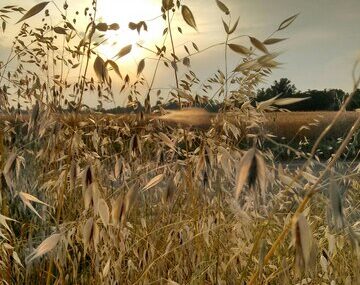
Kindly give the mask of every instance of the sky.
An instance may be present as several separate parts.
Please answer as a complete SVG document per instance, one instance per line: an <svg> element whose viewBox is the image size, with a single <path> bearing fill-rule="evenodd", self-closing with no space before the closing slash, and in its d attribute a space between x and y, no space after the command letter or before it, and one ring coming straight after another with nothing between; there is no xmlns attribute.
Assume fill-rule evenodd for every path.
<svg viewBox="0 0 360 285"><path fill-rule="evenodd" d="M360 55L360 35L359 22L360 0L354 0L266 0L230 0L225 2L234 14L240 15L239 31L243 34L250 34L260 39L266 38L278 25L284 19L295 14L300 13L295 22L287 29L275 36L289 38L288 40L278 44L275 49L283 53L278 59L284 64L281 68L275 71L269 79L270 83L274 80L284 77L289 78L299 90L333 88L340 88L348 91L352 90L352 81L351 72L355 61ZM210 15L202 20L199 30L204 32L209 37L213 37L215 42L216 35L221 33L220 16L216 9L209 9ZM198 10L205 1L196 1Z"/></svg>
<svg viewBox="0 0 360 285"><path fill-rule="evenodd" d="M352 88L352 80L351 73L354 62L360 57L360 35L359 22L360 0L221 0L227 5L231 11L233 22L239 15L240 19L238 28L234 35L250 35L262 40L268 37L278 26L285 19L295 14L300 13L295 22L285 30L278 33L273 37L289 38L285 41L270 47L270 51L278 51L282 53L278 59L282 64L281 68L275 70L262 86L267 87L275 80L285 77L289 78L299 90L334 88L339 88L349 92ZM143 49L135 47L137 41L147 47L154 48L155 44L161 45L163 40L161 36L164 23L161 19L146 21L149 27L149 33L141 33L139 37L136 32L128 30L127 26L129 21L137 22L141 20L149 20L160 15L161 0L134 0L130 1L116 0L98 0L99 8L97 14L97 20L109 23L116 22L120 24L120 30L107 34L108 42L96 51L104 58L111 58L118 52L120 48L130 43L134 45L131 55L117 61L122 71L135 77L137 64L141 58L148 58ZM183 35L174 30L174 42L177 52L181 57L186 55L183 47L184 43L190 48L193 41L201 49L224 41L225 36L221 19L226 17L219 9L214 0L183 0L182 3L190 7L194 15L198 28L198 32L186 25L181 17L174 18L174 26L180 25L183 29ZM217 69L224 70L224 47L219 46L191 58L191 67L199 76L204 81L215 73ZM0 60L4 61L8 55L11 39L21 27L14 24L17 19L13 19L8 25L12 29L4 35L0 32ZM162 66L154 83L154 88L167 87L171 88L175 85L172 72ZM16 4L28 9L41 1L29 0L0 0L0 7L11 4ZM73 13L77 10L82 12L86 4L90 5L91 1L80 1L68 0L69 10ZM147 81L151 81L151 75L154 69L151 59L146 59L146 71L144 75ZM229 70L237 65L239 58L235 53L229 51ZM236 39L233 43L250 46L248 39ZM27 23L35 26L37 22L36 17ZM123 104L127 98L119 98L116 103ZM183 75L188 70L181 68L178 75ZM60 8L64 2L55 0ZM50 11L54 8L50 2L49 7Z"/></svg>

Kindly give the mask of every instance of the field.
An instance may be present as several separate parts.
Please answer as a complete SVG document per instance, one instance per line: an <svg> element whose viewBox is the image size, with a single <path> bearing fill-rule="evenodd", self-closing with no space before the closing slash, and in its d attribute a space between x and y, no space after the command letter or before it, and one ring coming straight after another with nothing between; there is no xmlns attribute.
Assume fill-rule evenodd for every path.
<svg viewBox="0 0 360 285"><path fill-rule="evenodd" d="M316 139L329 124L336 114L336 112L326 112L277 112L267 113L266 116L267 121L265 124L265 128L279 138L283 137L289 140L297 136L299 139L303 137L310 139ZM360 116L360 112L346 112L339 118L329 132L328 137L336 138L344 136L349 130L359 116Z"/></svg>
<svg viewBox="0 0 360 285"><path fill-rule="evenodd" d="M298 14L285 18L263 41L247 34L238 34L240 19L220 0L213 1L224 35L223 42L200 48L195 42L181 39L186 32L199 30L193 12L183 1L162 0L156 10L160 15L149 20L127 23L124 27L141 38L155 20L161 22L160 36L156 45L128 44L112 54L101 47L111 48L117 30L125 30L117 23L105 23L96 0L79 13L68 0L60 6L53 1L40 2L28 9L10 4L0 8L1 32L14 39L7 59L0 64L0 264L0 284L217 284L360 284L360 218L359 113L345 111L360 84L360 77L354 68L353 92L344 98L339 112L291 113L273 112L305 99L273 97L254 105L258 89L280 64L274 45L287 39L283 32L297 19ZM219 47L224 49L221 58L223 68L216 70L207 79L201 80L192 66L198 55ZM96 112L106 106L116 106L120 100L137 114L117 116ZM199 107L214 103L221 105L219 113L210 113ZM15 16L20 31L15 35L8 20ZM159 78L172 81L164 87L154 87ZM177 110L166 111L167 101L178 106ZM25 115L15 115L16 110L28 110ZM135 62L135 70L130 70L130 61ZM166 70L161 76L160 66Z"/></svg>
<svg viewBox="0 0 360 285"><path fill-rule="evenodd" d="M215 284L221 282L240 284L249 278L250 268L260 272L264 283L288 279L293 269L301 270L306 254L317 255L323 266L308 269L315 283L333 278L340 280L357 278L356 262L350 262L357 253L344 250L356 241L357 221L360 210L358 206L358 174L342 170L343 164L333 169L332 175L319 183L317 176L328 166L314 160L304 169L282 167L272 162L272 153L256 151L255 159L258 165L255 171L255 181L239 193L239 179L250 150L244 155L236 150L236 145L229 145L228 138L239 136L233 126L241 126L246 113L234 120L234 116L224 116L214 125L183 129L153 117L141 120L135 116L72 115L60 116L45 113L37 121L38 128L29 130L38 134L36 139L18 138L12 141L13 145L19 144L20 150L17 154L3 146L6 151L2 178L2 198L3 215L17 217L21 224L3 220L2 225L12 224L14 252L20 253L7 258L18 263L16 278L13 271L3 271L4 278L18 282L37 279L41 284L53 279L60 283L72 283L80 277L91 283L107 283L116 280L126 283ZM310 225L302 220L298 230L311 241L312 247L299 249L296 239L289 252L286 238L278 246L276 255L283 259L272 259L266 267L264 263L265 253L276 242L274 238L283 231L282 225L290 222L289 218L313 184L318 183L316 192L323 191L330 186L346 193L342 211L330 215L322 205L328 204L326 195L318 193L305 208L312 215ZM287 121L293 115L297 127L313 121L309 114L265 114L272 124ZM21 121L12 120L14 125L21 123L26 127L31 126L32 118L26 115ZM353 229L342 234L340 230L346 223L353 224ZM195 117L198 124L200 114L187 112L186 116ZM339 201L333 198L328 207L335 207ZM323 114L330 118L330 113L312 114L314 119ZM357 114L346 113L349 121ZM295 127L286 134L293 136L296 131ZM46 137L57 129L57 136ZM31 260L48 252L47 257ZM51 171L45 171L43 165L51 166ZM303 178L291 181L294 174ZM327 218L332 228L323 225ZM20 191L10 203L14 191ZM32 245L41 243L37 248L31 250ZM21 274L24 265L29 271ZM47 206L37 206L42 200ZM188 138L184 143L183 130Z"/></svg>
<svg viewBox="0 0 360 285"><path fill-rule="evenodd" d="M319 111L317 112L268 112L264 114L264 127L268 133L270 133L279 138L293 139L295 136L299 139L303 137L310 139L317 138L326 127L330 124L337 112L333 111ZM328 137L336 138L345 135L360 115L360 112L355 112L347 111L340 116L328 133ZM96 113L76 115L76 121L100 120L116 122L121 127L124 123L130 123L138 120L140 115L116 115ZM202 125L198 124L200 128L207 129L211 128L211 120L219 117L217 125L221 125L224 119L230 123L232 120L232 114L222 114L208 113L210 120L205 121ZM0 122L9 121L15 121L24 122L30 118L29 115L8 116L4 115L0 117ZM160 115L146 115L141 119L142 125L153 124ZM59 116L59 121L71 122L74 118L74 114L64 114ZM169 125L171 124L170 120Z"/></svg>

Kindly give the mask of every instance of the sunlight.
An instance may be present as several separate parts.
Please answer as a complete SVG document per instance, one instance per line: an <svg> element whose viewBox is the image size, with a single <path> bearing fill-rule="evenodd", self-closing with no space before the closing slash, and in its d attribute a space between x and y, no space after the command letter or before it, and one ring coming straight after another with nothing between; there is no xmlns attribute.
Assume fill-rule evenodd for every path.
<svg viewBox="0 0 360 285"><path fill-rule="evenodd" d="M108 24L117 23L120 25L120 29L116 31L108 31L106 34L108 41L97 49L102 55L108 58L113 58L121 48L129 44L133 45L131 56L131 58L137 58L141 57L144 51L135 44L140 43L148 47L153 47L156 42L158 42L162 35L163 28L163 21L159 18L152 21L148 21L161 15L160 9L161 5L160 1L150 0L114 1L115 0L102 0L98 2L98 15L100 20ZM136 23L140 21L145 21L148 26L148 32L141 30L140 36L136 30L131 30L127 27L130 21ZM130 60L127 57L125 61Z"/></svg>

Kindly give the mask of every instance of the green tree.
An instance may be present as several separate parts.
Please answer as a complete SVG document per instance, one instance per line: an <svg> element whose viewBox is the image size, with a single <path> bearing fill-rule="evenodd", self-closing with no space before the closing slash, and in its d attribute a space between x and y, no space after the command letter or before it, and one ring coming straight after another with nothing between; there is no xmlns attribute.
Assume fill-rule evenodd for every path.
<svg viewBox="0 0 360 285"><path fill-rule="evenodd" d="M344 91L341 89L330 89L329 91L333 93L332 96L334 96L335 104L333 110L339 110L341 106L344 102L348 94Z"/></svg>
<svg viewBox="0 0 360 285"><path fill-rule="evenodd" d="M357 89L355 92L355 93L352 98L347 108L347 110L352 111L356 110L354 109L359 109L360 107L360 89Z"/></svg>
<svg viewBox="0 0 360 285"><path fill-rule="evenodd" d="M257 94L257 101L264 101L272 98L276 96L280 95L279 97L285 98L294 96L295 93L296 95L297 90L294 84L292 84L290 80L287 78L281 78L279 81L275 80L273 84L268 88L259 90Z"/></svg>

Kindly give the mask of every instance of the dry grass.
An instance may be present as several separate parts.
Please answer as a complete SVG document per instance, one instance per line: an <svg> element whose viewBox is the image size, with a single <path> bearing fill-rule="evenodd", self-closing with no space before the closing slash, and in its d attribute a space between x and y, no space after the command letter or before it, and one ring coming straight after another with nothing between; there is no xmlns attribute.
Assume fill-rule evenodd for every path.
<svg viewBox="0 0 360 285"><path fill-rule="evenodd" d="M122 284L177 283L182 284L227 283L240 284L248 279L252 271L261 268L261 283L277 283L292 276L298 281L302 277L295 272L304 270L303 252L314 255L319 264L306 273L316 282L357 280L356 251L345 251L357 238L350 238L345 226L336 230L332 215L326 208L329 204L327 196L322 194L313 199L306 210L309 226L302 220L298 230L309 237L316 248L289 247L287 239L278 249L276 257L265 267L262 262L263 254L274 242L302 197L314 181L322 164L307 168L302 179L289 189L287 185L297 170L280 169L272 163L272 154L258 152L256 160L258 165L261 157L266 159L266 169L258 167L254 179L236 181L234 177L239 166L243 177L254 175L251 156L243 156L236 146L237 129L227 122L216 128L193 130L185 129L188 136L184 145L183 130L164 125L161 121L139 127L138 119L121 124L104 116L79 119L76 123L68 118L60 126L58 116L44 112L39 119L36 139L30 144L22 142L4 153L3 177L12 177L15 184L8 184L9 179L3 179L2 214L22 222L11 223L12 235L6 233L26 270L17 263L11 268L5 266L1 273L4 279L13 282L46 284L48 280L59 284L72 283L111 284L116 281ZM331 176L340 184L348 182L340 215L355 231L360 230L357 219L359 213L357 176L346 172ZM253 108L239 111L238 122L243 122L249 115L261 121L261 117ZM43 207L35 202L18 198L26 192L51 205ZM249 167L241 169L241 157L247 157ZM325 179L318 187L326 192L329 180ZM251 183L240 192L238 183L244 184ZM233 189L237 189L239 200L235 201ZM4 257L11 259L11 251L6 251ZM36 260L26 259L32 251ZM34 205L33 210L26 206L26 201ZM23 166L14 167L25 158ZM14 199L9 190L19 194ZM249 132L245 136L250 138L254 135ZM44 220L35 215L35 209ZM43 241L43 245L34 250Z"/></svg>
<svg viewBox="0 0 360 285"><path fill-rule="evenodd" d="M269 132L280 138L283 137L287 139L292 139L295 137L301 138L306 137L310 139L317 138L321 133L330 123L333 118L336 114L336 112L328 111L329 112L322 111L320 112L276 112L266 113L266 118L267 120L264 126ZM344 136L349 130L359 116L360 116L360 112L352 112L348 111L339 118L328 134L328 137L336 138Z"/></svg>
<svg viewBox="0 0 360 285"><path fill-rule="evenodd" d="M295 138L301 139L305 137L309 139L317 138L322 131L329 125L336 113L335 111L320 111L316 112L269 112L265 113L264 124L264 129L271 134L279 138L285 138L289 140ZM81 115L73 114L58 115L58 120L71 125L77 125L82 122L90 122L91 120L100 121L106 124L110 121L116 122L118 126L123 126L125 123L130 124L136 121L139 128L145 128L146 125L156 125L160 116L159 114L143 115L140 114L136 115L116 115L96 113L90 113ZM335 124L330 130L327 137L336 138L344 136L349 130L359 116L360 112L348 111L337 120ZM209 113L207 118L201 123L198 120L193 128L208 129L212 126L211 121L217 117L217 125L220 129L224 121L232 122L233 114L222 114ZM20 115L16 117L3 114L0 118L0 122L9 121L13 121L24 122L29 119L29 115ZM177 126L171 120L167 119L163 121L169 126Z"/></svg>
<svg viewBox="0 0 360 285"><path fill-rule="evenodd" d="M336 164L360 122L358 118L328 163L322 163L314 159L314 154L304 154L306 162L301 169L275 163L273 151L262 149L266 132L264 111L274 109L271 102L264 102L255 108L249 103L259 83L279 64L276 60L277 54L270 51L271 44L284 40L272 37L286 28L296 19L297 15L285 19L265 41L247 35L235 36L239 24L222 1L215 1L224 19L224 42L200 50L195 43L184 48L185 56L179 54L174 44L172 18L179 14L187 25L196 30L196 21L189 7L179 1L163 0L162 6L165 41L154 51L144 48L157 62L152 80L146 81L142 74L150 60L139 59L135 78L121 74L117 62L101 58L96 48L106 35L103 31L119 29L118 25L96 22L97 1L92 1L91 9L85 9L84 14L89 23L82 31L67 15L68 4L53 9L61 13L60 22L48 17L52 2L42 2L21 15L20 22L29 19L48 8L44 21L47 25L37 28L23 25L12 50L16 54L0 67L0 84L4 79L11 87L1 88L0 109L7 113L13 103L33 102L31 115L15 118L10 112L3 120L0 143L0 284L311 284L359 284L360 241L359 168L356 161L349 163L343 172ZM70 104L79 112L87 90L97 90L100 102L111 102L113 94L109 72L114 73L122 84L121 92L128 92L128 105L135 106L140 99L144 99L146 112L151 112L150 95L160 62L174 75L175 88L166 95L184 105L207 102L209 92L224 99L224 104L229 113L216 115L197 109L187 109L159 115L110 116L95 113L60 115L55 111ZM188 64L193 56L215 46L224 46L225 71L218 71L203 85ZM289 114L267 114L281 127L277 132L296 130L313 119L292 119ZM238 52L240 62L232 67L227 52ZM130 29L142 32L148 27L142 22L129 24ZM6 75L7 65L19 59L20 67ZM0 10L7 15L23 9L10 5ZM349 126L352 119L343 119L338 127ZM131 50L128 45L116 57L125 56ZM70 83L67 76L74 71L78 77ZM98 79L89 76L91 64ZM240 38L249 40L247 45L238 43ZM281 145L289 151L298 152L285 145ZM289 117L298 126L289 125ZM198 90L204 90L205 96L198 95ZM37 74L46 74L44 81ZM147 87L141 93L139 85Z"/></svg>

